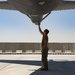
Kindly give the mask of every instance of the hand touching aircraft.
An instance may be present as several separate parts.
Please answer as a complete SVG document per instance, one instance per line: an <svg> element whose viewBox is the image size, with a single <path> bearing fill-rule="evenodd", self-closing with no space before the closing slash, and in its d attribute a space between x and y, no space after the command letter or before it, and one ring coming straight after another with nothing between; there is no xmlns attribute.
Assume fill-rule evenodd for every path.
<svg viewBox="0 0 75 75"><path fill-rule="evenodd" d="M43 21L41 20L44 20L51 12L52 11L62 10L75 9L75 1L69 0L8 0L6 1L0 1L0 9L15 10L17 10L27 15L31 20L31 21L37 25L39 23Z"/></svg>

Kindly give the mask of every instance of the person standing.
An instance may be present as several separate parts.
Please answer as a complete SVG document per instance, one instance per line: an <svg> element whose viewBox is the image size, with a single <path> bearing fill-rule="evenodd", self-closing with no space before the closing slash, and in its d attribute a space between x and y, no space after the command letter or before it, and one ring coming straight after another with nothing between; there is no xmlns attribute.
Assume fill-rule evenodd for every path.
<svg viewBox="0 0 75 75"><path fill-rule="evenodd" d="M41 52L42 56L42 63L43 65L41 69L43 71L47 71L48 69L48 62L47 58L48 54L48 35L49 31L50 30L46 29L43 31L41 30L40 23L38 25L39 31L42 35L43 36L42 39L42 48Z"/></svg>

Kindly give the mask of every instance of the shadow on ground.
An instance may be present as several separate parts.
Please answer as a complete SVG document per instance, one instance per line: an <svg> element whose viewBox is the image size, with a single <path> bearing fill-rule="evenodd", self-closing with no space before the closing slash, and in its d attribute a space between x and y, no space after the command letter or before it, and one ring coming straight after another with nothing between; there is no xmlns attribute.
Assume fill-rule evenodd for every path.
<svg viewBox="0 0 75 75"><path fill-rule="evenodd" d="M15 64L28 65L32 65L37 66L41 66L41 61L37 61L29 60L0 60L0 62L5 63L11 63Z"/></svg>
<svg viewBox="0 0 75 75"><path fill-rule="evenodd" d="M75 61L49 61L49 70L47 71L41 71L40 69L36 70L32 73L29 75L75 75Z"/></svg>
<svg viewBox="0 0 75 75"><path fill-rule="evenodd" d="M51 60L48 62L49 66L49 70L47 71L41 71L40 69L36 70L34 70L34 72L29 75L75 75L75 61L53 61ZM33 61L29 60L31 61L27 60L0 60L0 62L5 63L11 63L15 64L28 65L39 66L43 65L41 63L41 61L37 61L31 60Z"/></svg>

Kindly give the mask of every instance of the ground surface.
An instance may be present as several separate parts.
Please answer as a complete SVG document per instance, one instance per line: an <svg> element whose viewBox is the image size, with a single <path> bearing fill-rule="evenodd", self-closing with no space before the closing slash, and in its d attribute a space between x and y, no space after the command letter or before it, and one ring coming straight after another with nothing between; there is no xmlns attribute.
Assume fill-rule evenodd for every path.
<svg viewBox="0 0 75 75"><path fill-rule="evenodd" d="M0 55L0 75L75 75L75 55L49 55L48 57L49 71L40 71L40 68L42 64L41 61L41 55Z"/></svg>

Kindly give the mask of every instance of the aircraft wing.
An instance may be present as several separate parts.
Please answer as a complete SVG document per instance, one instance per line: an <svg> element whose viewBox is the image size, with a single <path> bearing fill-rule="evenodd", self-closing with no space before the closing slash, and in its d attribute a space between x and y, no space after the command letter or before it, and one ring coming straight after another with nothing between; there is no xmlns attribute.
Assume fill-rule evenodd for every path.
<svg viewBox="0 0 75 75"><path fill-rule="evenodd" d="M75 9L75 1L64 1L58 5L55 10L66 10L71 9Z"/></svg>
<svg viewBox="0 0 75 75"><path fill-rule="evenodd" d="M16 9L7 2L9 1L0 1L0 9L5 9L10 10L14 10Z"/></svg>

